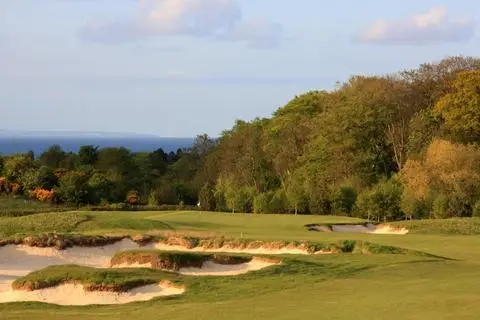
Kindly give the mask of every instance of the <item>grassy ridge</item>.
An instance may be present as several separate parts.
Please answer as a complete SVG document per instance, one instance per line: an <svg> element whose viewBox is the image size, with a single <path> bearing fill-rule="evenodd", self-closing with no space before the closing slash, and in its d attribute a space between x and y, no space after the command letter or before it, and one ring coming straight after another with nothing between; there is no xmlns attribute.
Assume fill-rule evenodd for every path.
<svg viewBox="0 0 480 320"><path fill-rule="evenodd" d="M239 264L251 261L252 257L250 256L233 255L200 253L176 252L168 252L156 250L133 250L127 251L119 252L112 257L111 262L112 265L118 265L126 263L131 264L135 263L144 264L150 263L153 268L176 271L184 267L201 267L205 261L212 261L221 264Z"/></svg>
<svg viewBox="0 0 480 320"><path fill-rule="evenodd" d="M13 288L21 290L36 290L56 286L65 283L82 283L87 290L94 290L124 292L139 286L156 283L165 280L173 281L177 283L181 281L175 274L168 273L146 269L132 270L134 269L117 269L107 270L97 269L72 265L65 265L61 266L51 266L47 268L33 272L26 276L18 279L13 284Z"/></svg>

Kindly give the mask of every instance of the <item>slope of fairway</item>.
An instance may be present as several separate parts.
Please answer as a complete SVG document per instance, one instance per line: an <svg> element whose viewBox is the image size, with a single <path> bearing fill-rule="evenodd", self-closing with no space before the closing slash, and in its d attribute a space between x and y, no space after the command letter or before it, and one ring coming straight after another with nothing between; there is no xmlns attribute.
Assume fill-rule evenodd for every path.
<svg viewBox="0 0 480 320"><path fill-rule="evenodd" d="M298 259L282 267L237 277L217 278L190 278L186 280L187 291L174 299L151 301L133 305L77 308L73 307L59 309L53 306L25 304L0 305L0 312L8 319L82 319L130 319L134 318L151 319L165 318L172 319L225 319L265 318L284 319L315 319L320 316L329 319L386 319L469 319L474 319L478 311L478 296L480 290L473 280L480 275L478 265L433 259L406 257L398 257L394 263L391 258L380 256L356 256L347 258L343 256L318 256ZM377 305L373 317L371 305Z"/></svg>
<svg viewBox="0 0 480 320"><path fill-rule="evenodd" d="M106 306L61 307L35 303L0 304L1 320L19 319L53 320L62 319L167 319L171 320L198 319L326 319L431 320L442 319L463 320L478 319L480 290L477 280L480 276L480 238L474 232L478 220L465 219L458 223L454 221L414 222L413 231L403 235L311 232L304 227L308 224L360 224L364 221L340 217L225 214L196 212L169 212L99 213L77 212L82 219L72 224L59 224L59 232L65 231L93 235L120 234L142 234L182 236L206 236L248 240L322 243L327 244L353 240L357 243L367 243L411 250L449 258L411 254L370 254L287 255L281 256L282 264L234 276L219 277L191 275L180 275L186 290L181 295L122 305ZM164 274L159 269L114 269L129 273L129 277L156 280L164 279ZM101 283L118 280L107 274L99 277L82 269L82 273ZM28 234L29 227L35 233L46 231L28 224L17 229L23 234ZM8 220L8 225L19 226L18 220ZM434 223L443 227L429 229L428 225ZM457 229L462 232L444 232Z"/></svg>

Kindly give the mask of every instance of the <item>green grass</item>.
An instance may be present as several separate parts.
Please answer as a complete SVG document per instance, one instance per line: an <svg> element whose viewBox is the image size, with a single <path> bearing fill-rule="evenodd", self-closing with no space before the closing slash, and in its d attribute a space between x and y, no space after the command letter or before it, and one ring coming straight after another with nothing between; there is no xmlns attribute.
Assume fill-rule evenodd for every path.
<svg viewBox="0 0 480 320"><path fill-rule="evenodd" d="M210 260L218 263L227 264L238 264L247 262L251 260L252 256L201 253L179 252L168 252L156 250L132 250L128 251L119 252L112 257L111 261L112 265L119 265L125 263L136 263L143 264L150 263L153 268L175 271L185 267L201 267L203 263Z"/></svg>
<svg viewBox="0 0 480 320"><path fill-rule="evenodd" d="M289 255L281 256L282 264L234 277L200 277L172 275L188 289L184 295L118 306L61 307L36 303L0 304L0 319L35 319L39 320L76 319L167 319L171 320L232 319L349 319L434 320L438 319L477 320L480 313L478 280L480 276L480 238L477 234L478 219L461 219L405 222L411 227L411 233L404 235L382 235L310 232L305 228L305 224L355 223L363 221L341 217L222 214L193 212L110 212L78 212L79 223L60 223L56 231L101 235L112 233L136 234L140 233L222 237L246 240L298 242L304 241L324 245L343 243L345 248L354 248L352 253L324 255L294 256ZM51 275L46 275L44 270L36 274L38 282L53 278L56 272L62 280L68 275L100 283L123 283L124 279L165 280L170 273L145 269L99 270L69 266L48 269ZM25 218L0 218L0 232L4 232L5 220L15 227L14 233L42 232L38 224L32 225L13 222ZM38 219L58 218L60 214L47 217L43 214L32 216Z"/></svg>
<svg viewBox="0 0 480 320"><path fill-rule="evenodd" d="M26 276L16 280L13 284L13 288L32 290L36 290L56 286L64 283L71 282L83 284L87 288L91 290L100 288L108 290L122 292L140 286L150 284L157 283L163 280L168 280L178 282L180 281L175 274L147 269L110 269L104 270L77 266L75 265L65 265L61 266L51 266L47 268L33 272Z"/></svg>
<svg viewBox="0 0 480 320"><path fill-rule="evenodd" d="M397 222L391 224L398 227L404 227L410 230L410 233L421 234L438 234L461 235L480 235L480 218L454 218L450 219L442 219L420 220L416 220Z"/></svg>
<svg viewBox="0 0 480 320"><path fill-rule="evenodd" d="M29 199L22 196L12 196L0 195L0 217L12 217L23 216L38 213L42 213L56 211L68 211L69 209L65 207L60 206L56 206L48 203L44 203L34 200Z"/></svg>
<svg viewBox="0 0 480 320"><path fill-rule="evenodd" d="M3 238L20 234L36 234L48 232L53 232L57 231L62 232L71 232L75 230L80 223L87 221L88 218L84 215L74 212L63 212L59 213L45 213L13 218L15 217L0 218L0 237Z"/></svg>

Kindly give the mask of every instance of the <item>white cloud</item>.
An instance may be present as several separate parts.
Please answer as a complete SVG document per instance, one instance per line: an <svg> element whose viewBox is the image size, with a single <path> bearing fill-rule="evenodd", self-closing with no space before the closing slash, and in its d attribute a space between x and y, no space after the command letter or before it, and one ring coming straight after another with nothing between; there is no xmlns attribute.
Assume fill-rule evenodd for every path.
<svg viewBox="0 0 480 320"><path fill-rule="evenodd" d="M244 41L248 42L250 47L256 49L268 49L279 46L283 38L283 29L281 25L268 22L262 19L250 20L240 24L237 24L226 33L219 37L224 40L235 41Z"/></svg>
<svg viewBox="0 0 480 320"><path fill-rule="evenodd" d="M111 44L135 41L151 37L170 36L184 36L216 38L233 41L245 41L250 47L259 48L271 47L279 43L282 37L282 30L280 26L264 20L244 20L241 9L234 0L137 0L137 12L128 19L123 21L90 21L81 31L80 36L86 40Z"/></svg>
<svg viewBox="0 0 480 320"><path fill-rule="evenodd" d="M473 37L475 27L473 19L468 18L452 19L448 16L447 8L441 6L434 7L425 13L414 15L404 19L387 21L378 21L361 32L354 40L365 43L394 44L427 44L443 42L457 42L469 40Z"/></svg>

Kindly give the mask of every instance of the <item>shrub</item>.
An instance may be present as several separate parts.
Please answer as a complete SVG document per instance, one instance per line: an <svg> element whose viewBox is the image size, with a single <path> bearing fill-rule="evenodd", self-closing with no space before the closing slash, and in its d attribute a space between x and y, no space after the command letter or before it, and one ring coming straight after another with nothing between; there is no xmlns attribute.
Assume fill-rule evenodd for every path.
<svg viewBox="0 0 480 320"><path fill-rule="evenodd" d="M253 206L253 212L256 213L269 213L269 204L272 197L272 192L267 192L269 193L262 193L255 196Z"/></svg>
<svg viewBox="0 0 480 320"><path fill-rule="evenodd" d="M332 210L334 214L349 214L351 213L357 199L357 195L355 191L352 187L346 186L342 186L333 192L332 197Z"/></svg>
<svg viewBox="0 0 480 320"><path fill-rule="evenodd" d="M89 189L87 184L88 176L84 174L79 172L75 172L71 171L64 174L59 180L59 186L57 191L61 200L65 203L78 206L84 204L88 202L88 191Z"/></svg>
<svg viewBox="0 0 480 320"><path fill-rule="evenodd" d="M199 199L200 207L202 210L209 211L214 211L216 206L214 185L208 182L201 188L199 195Z"/></svg>
<svg viewBox="0 0 480 320"><path fill-rule="evenodd" d="M432 208L434 217L437 218L448 218L449 216L448 203L448 198L443 195L439 195L434 199Z"/></svg>
<svg viewBox="0 0 480 320"><path fill-rule="evenodd" d="M154 191L150 191L147 202L149 207L154 207L159 205L159 203L156 192L153 190Z"/></svg>
<svg viewBox="0 0 480 320"><path fill-rule="evenodd" d="M475 217L479 217L480 219L480 200L476 202L473 208L473 212L472 216Z"/></svg>
<svg viewBox="0 0 480 320"><path fill-rule="evenodd" d="M116 210L123 210L127 208L127 205L124 203L114 203L109 205L109 209Z"/></svg>
<svg viewBox="0 0 480 320"><path fill-rule="evenodd" d="M48 190L40 188L37 188L32 191L29 193L30 198L37 200L41 202L52 202L54 199L55 195L55 191L53 190Z"/></svg>
<svg viewBox="0 0 480 320"><path fill-rule="evenodd" d="M131 205L135 205L138 204L139 200L139 195L137 191L136 190L132 190L127 193L127 197L126 199L127 203Z"/></svg>
<svg viewBox="0 0 480 320"><path fill-rule="evenodd" d="M400 207L402 191L402 188L398 181L391 179L389 180L384 180L380 182L370 190L366 190L359 195L355 208L355 215L359 217L370 219L374 219L378 221L383 220L397 220L404 216Z"/></svg>
<svg viewBox="0 0 480 320"><path fill-rule="evenodd" d="M431 210L432 205L430 199L418 199L408 193L404 191L402 194L401 203L401 209L408 217L418 219L425 218L430 216Z"/></svg>
<svg viewBox="0 0 480 320"><path fill-rule="evenodd" d="M269 211L272 213L284 213L286 208L288 207L288 200L285 193L283 189L279 189L275 192L273 192L273 194L270 200L269 205Z"/></svg>

